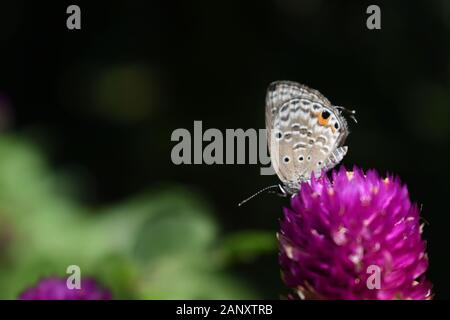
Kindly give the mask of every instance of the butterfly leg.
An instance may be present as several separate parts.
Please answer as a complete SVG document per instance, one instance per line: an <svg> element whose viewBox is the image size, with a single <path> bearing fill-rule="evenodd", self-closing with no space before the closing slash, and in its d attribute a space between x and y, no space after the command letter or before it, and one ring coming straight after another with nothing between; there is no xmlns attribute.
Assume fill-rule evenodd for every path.
<svg viewBox="0 0 450 320"><path fill-rule="evenodd" d="M288 193L286 189L281 185L278 185L278 189L277 190L273 190L273 189L269 191L268 192L268 193L275 194L281 197L287 197Z"/></svg>

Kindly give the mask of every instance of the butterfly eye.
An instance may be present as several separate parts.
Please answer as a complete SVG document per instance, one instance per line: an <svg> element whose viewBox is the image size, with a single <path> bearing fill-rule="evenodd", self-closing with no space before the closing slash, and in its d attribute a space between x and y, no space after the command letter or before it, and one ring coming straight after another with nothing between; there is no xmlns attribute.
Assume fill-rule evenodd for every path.
<svg viewBox="0 0 450 320"><path fill-rule="evenodd" d="M299 156L298 159L299 162L303 162L304 161L304 157L303 156Z"/></svg>
<svg viewBox="0 0 450 320"><path fill-rule="evenodd" d="M290 162L290 158L288 156L284 156L283 161L285 163L289 163Z"/></svg>

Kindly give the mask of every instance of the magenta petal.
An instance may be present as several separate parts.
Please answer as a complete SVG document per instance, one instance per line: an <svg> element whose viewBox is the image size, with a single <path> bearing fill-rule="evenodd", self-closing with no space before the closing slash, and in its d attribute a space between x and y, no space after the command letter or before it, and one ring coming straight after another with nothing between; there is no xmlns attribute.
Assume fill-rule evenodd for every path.
<svg viewBox="0 0 450 320"><path fill-rule="evenodd" d="M81 289L68 289L65 278L51 277L40 280L36 285L25 290L19 297L20 300L111 300L111 295L110 291L104 288L93 279L91 278L81 278Z"/></svg>

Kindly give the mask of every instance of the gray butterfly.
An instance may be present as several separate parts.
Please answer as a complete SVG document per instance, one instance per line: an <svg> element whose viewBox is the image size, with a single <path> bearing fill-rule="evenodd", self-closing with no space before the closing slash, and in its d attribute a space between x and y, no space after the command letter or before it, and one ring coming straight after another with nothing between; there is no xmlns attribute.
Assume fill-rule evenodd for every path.
<svg viewBox="0 0 450 320"><path fill-rule="evenodd" d="M312 174L319 176L322 171L328 171L342 161L348 149L344 144L346 138L349 133L347 122L342 113L347 112L355 122L354 111L350 111L342 107L332 105L329 100L319 92L304 85L290 81L277 81L270 84L267 90L265 111L268 146L271 158L272 166L283 184L268 187L261 190L256 194L240 203L240 205L262 192L276 187L284 195L291 195L297 193L301 183L310 180Z"/></svg>

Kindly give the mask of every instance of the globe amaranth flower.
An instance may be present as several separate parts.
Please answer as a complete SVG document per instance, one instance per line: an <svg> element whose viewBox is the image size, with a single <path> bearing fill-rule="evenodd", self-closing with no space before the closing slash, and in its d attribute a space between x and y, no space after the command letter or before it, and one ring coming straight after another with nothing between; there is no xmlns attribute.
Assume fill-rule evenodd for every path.
<svg viewBox="0 0 450 320"><path fill-rule="evenodd" d="M299 192L291 200L291 208L285 208L280 231L278 235L280 251L279 259L285 284L295 292L290 298L326 299L431 299L431 285L425 278L425 272L428 266L428 260L425 250L426 244L421 238L421 227L418 207L410 201L406 186L402 185L398 178L391 176L383 179L372 169L366 173L355 167L353 172L347 172L343 166L339 171L333 171L330 179L324 174L318 178L312 178L311 182L302 184Z"/></svg>
<svg viewBox="0 0 450 320"><path fill-rule="evenodd" d="M111 300L111 293L107 289L103 287L95 280L91 278L81 278L81 288L79 289L74 288L69 290L65 278L54 277L50 277L41 280L34 286L25 290L19 297L20 300Z"/></svg>

